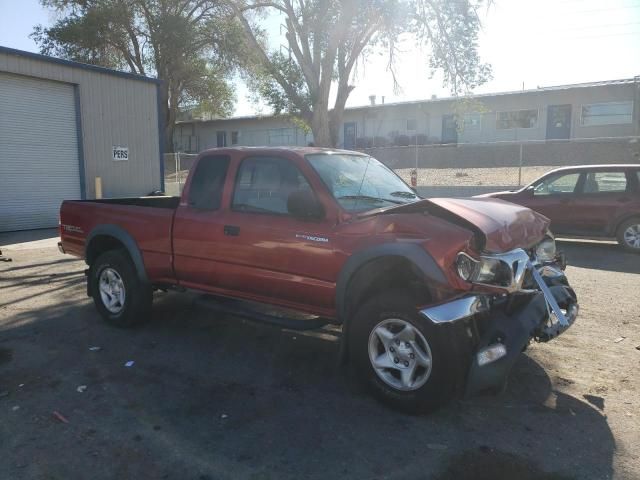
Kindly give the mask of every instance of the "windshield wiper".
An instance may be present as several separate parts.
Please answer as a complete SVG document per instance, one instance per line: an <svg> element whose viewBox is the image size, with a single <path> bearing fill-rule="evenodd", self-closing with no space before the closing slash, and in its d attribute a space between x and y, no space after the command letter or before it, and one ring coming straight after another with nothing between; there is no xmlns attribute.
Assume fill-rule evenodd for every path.
<svg viewBox="0 0 640 480"><path fill-rule="evenodd" d="M404 202L397 200L382 198L364 195L346 195L338 197L339 201L341 199L352 200L350 199L357 200L366 200L378 202L387 202L397 204L403 204Z"/></svg>
<svg viewBox="0 0 640 480"><path fill-rule="evenodd" d="M407 198L414 198L418 197L416 193L405 191L395 191L390 193L391 196L395 196Z"/></svg>

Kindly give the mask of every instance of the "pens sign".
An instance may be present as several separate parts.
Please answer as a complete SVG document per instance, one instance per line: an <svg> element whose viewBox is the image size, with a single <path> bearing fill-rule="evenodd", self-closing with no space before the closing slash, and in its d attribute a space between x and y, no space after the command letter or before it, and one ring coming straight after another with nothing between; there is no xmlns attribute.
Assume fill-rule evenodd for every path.
<svg viewBox="0 0 640 480"><path fill-rule="evenodd" d="M129 158L129 152L128 147L118 146L113 146L112 149L112 159L115 161L127 161Z"/></svg>

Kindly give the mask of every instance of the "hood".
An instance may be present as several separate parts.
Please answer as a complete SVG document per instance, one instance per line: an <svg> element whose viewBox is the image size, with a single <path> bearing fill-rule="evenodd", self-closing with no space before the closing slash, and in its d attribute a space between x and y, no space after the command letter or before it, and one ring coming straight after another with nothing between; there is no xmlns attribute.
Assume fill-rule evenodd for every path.
<svg viewBox="0 0 640 480"><path fill-rule="evenodd" d="M498 253L507 251L517 248L529 248L541 241L548 229L550 222L546 217L528 208L501 200L490 198L432 198L387 209L378 213L390 214L428 212L433 215L450 220L472 229L480 236L483 244L481 248L488 252Z"/></svg>

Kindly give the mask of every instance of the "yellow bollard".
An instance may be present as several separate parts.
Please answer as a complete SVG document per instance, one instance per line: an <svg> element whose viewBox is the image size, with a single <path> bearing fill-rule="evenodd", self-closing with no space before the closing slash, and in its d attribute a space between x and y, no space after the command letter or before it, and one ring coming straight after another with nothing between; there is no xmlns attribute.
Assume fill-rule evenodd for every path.
<svg viewBox="0 0 640 480"><path fill-rule="evenodd" d="M102 199L102 182L101 177L95 177L95 198L98 199Z"/></svg>

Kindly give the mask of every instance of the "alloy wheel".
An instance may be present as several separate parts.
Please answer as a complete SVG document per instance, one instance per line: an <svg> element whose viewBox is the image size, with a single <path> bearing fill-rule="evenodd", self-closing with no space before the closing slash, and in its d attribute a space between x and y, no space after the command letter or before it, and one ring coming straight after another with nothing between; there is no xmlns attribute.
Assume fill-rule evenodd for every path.
<svg viewBox="0 0 640 480"><path fill-rule="evenodd" d="M115 269L107 267L101 271L99 278L99 289L101 298L104 305L107 310L114 314L120 313L124 307L126 295L124 283L120 275Z"/></svg>
<svg viewBox="0 0 640 480"><path fill-rule="evenodd" d="M386 384L395 389L403 391L411 391L419 389L427 382L432 370L432 354L428 343L420 331L410 323L401 319L392 318L383 320L374 327L370 333L368 349L370 362L379 378Z"/></svg>
<svg viewBox="0 0 640 480"><path fill-rule="evenodd" d="M640 249L640 224L632 224L627 227L623 234L623 238L626 245L632 248Z"/></svg>

